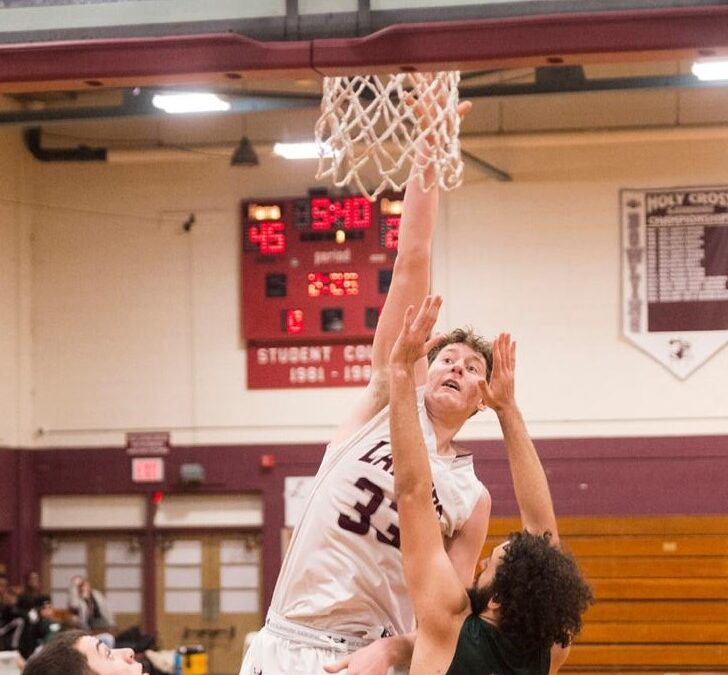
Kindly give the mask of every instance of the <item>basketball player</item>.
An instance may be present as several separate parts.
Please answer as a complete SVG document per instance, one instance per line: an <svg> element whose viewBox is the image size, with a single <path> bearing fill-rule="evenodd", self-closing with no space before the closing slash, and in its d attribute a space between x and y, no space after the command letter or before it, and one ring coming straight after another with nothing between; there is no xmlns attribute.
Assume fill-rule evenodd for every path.
<svg viewBox="0 0 728 675"><path fill-rule="evenodd" d="M312 491L285 558L265 624L246 653L240 675L282 675L322 673L322 668L363 647L348 663L348 673L386 674L390 666L407 667L413 646L414 612L406 591L402 566L397 506L395 502L389 430L390 403L388 362L406 307L420 304L429 290L432 237L438 208L437 187L425 192L415 176L407 186L391 286L374 335L371 380L360 401L328 445ZM486 377L491 345L464 330L451 334L452 344L437 355L429 368L425 358L416 365L418 416L429 453L433 478L430 494L451 562L463 584L470 584L486 533L490 510L490 496L474 475L472 457L458 453L451 440L470 416L486 407L478 380ZM461 103L460 111L463 115L471 104Z"/></svg>
<svg viewBox="0 0 728 675"><path fill-rule="evenodd" d="M512 534L509 540L497 547L484 565L475 585L468 590L446 555L430 493L432 481L427 449L418 420L415 371L417 362L439 344L443 338L426 340L435 323L441 303L440 297L427 297L415 317L413 306L407 309L402 330L390 356L391 442L405 576L419 626L409 675L444 673L448 675L502 674L543 675L556 673L567 657L571 641L581 628L581 615L591 601L591 591L583 581L574 561L560 551L557 526L546 476L514 399L515 343L503 333L494 342L492 378L479 380L484 402L496 412L503 431L516 496L524 530Z"/></svg>
<svg viewBox="0 0 728 675"><path fill-rule="evenodd" d="M62 632L40 651L29 659L23 671L24 675L142 675L142 664L135 661L133 649L120 649L110 650L104 643L80 630Z"/></svg>

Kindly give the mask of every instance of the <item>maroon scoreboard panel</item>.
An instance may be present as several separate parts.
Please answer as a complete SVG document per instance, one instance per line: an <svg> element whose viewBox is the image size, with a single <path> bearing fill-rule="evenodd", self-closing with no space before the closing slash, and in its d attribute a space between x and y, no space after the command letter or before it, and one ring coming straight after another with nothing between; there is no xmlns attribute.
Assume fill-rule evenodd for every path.
<svg viewBox="0 0 728 675"><path fill-rule="evenodd" d="M397 249L402 197L398 194L389 194L372 203L363 196L332 197L324 195L282 199L259 199L244 201L241 206L242 240L242 331L248 345L248 383L251 388L289 386L338 386L364 383L344 376L344 354L363 353L346 348L371 342L390 283ZM312 363L310 354L329 354L329 361Z"/></svg>

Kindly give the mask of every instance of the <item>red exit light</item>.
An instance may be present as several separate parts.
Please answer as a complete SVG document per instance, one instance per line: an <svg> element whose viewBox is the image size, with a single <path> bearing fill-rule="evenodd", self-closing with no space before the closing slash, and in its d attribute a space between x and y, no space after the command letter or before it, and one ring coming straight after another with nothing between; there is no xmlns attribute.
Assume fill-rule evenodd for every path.
<svg viewBox="0 0 728 675"><path fill-rule="evenodd" d="M164 478L164 463L162 457L156 457L152 458L132 458L132 481L136 483L162 482Z"/></svg>

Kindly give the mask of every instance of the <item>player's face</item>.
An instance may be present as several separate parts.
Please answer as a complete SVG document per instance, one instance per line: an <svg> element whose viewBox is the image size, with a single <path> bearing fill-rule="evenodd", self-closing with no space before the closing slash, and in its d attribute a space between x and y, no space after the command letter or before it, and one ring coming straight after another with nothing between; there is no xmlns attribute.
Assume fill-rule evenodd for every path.
<svg viewBox="0 0 728 675"><path fill-rule="evenodd" d="M485 378L486 364L484 356L463 343L455 343L446 346L438 353L428 371L427 397L428 407L435 407L443 412L460 413L467 417L477 410L484 408L480 386L480 382Z"/></svg>
<svg viewBox="0 0 728 675"><path fill-rule="evenodd" d="M481 560L478 566L478 576L475 584L477 588L485 588L493 583L498 566L502 563L508 542L506 541L494 548L490 557Z"/></svg>
<svg viewBox="0 0 728 675"><path fill-rule="evenodd" d="M99 675L140 675L142 671L142 665L134 659L134 652L130 649L120 649L112 650L92 636L83 636L75 647L85 655L92 670Z"/></svg>

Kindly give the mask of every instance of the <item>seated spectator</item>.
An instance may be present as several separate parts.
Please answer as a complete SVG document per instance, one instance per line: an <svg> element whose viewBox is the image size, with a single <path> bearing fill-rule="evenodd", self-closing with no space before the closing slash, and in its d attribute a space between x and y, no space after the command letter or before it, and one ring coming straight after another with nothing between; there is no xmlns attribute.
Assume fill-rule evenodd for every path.
<svg viewBox="0 0 728 675"><path fill-rule="evenodd" d="M55 638L61 630L61 623L57 619L49 596L37 596L36 605L28 610L22 635L20 641L19 651L25 660Z"/></svg>
<svg viewBox="0 0 728 675"><path fill-rule="evenodd" d="M22 633L25 625L24 614L18 607L18 595L11 586L7 586L4 591L0 601L0 650L18 650Z"/></svg>
<svg viewBox="0 0 728 675"><path fill-rule="evenodd" d="M20 610L26 612L32 609L38 605L39 598L44 597L41 590L41 582L39 572L31 571L26 576L22 592L18 599L18 606Z"/></svg>
<svg viewBox="0 0 728 675"><path fill-rule="evenodd" d="M97 630L110 629L115 627L114 617L103 594L99 591L92 588L90 582L79 576L74 576L71 581L69 589L69 608L76 615L78 627L84 630Z"/></svg>

